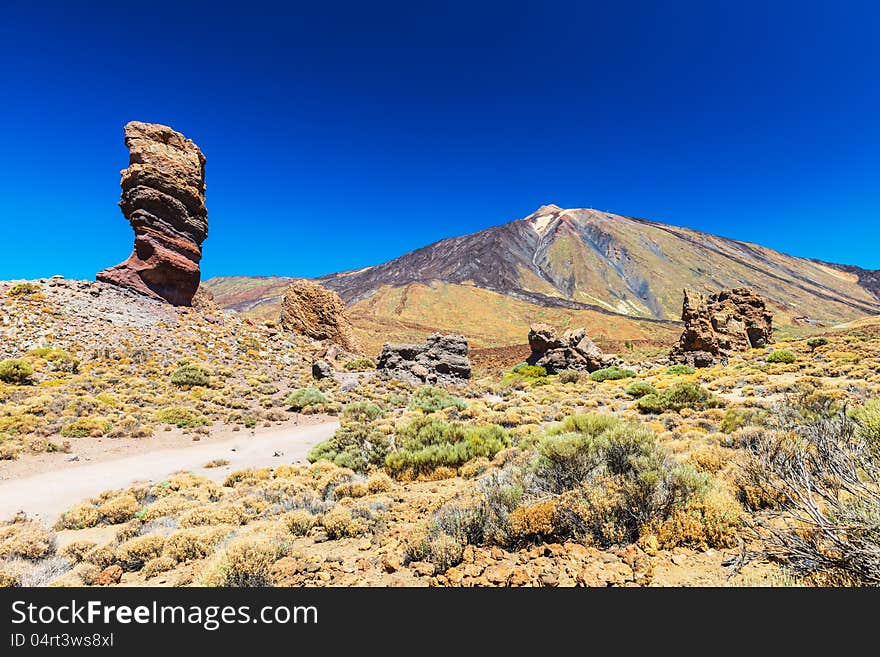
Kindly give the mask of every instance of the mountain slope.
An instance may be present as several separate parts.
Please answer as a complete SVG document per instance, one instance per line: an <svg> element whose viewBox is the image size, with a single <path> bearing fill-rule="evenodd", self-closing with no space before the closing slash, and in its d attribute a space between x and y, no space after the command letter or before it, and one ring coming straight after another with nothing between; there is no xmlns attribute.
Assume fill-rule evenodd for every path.
<svg viewBox="0 0 880 657"><path fill-rule="evenodd" d="M392 333L421 334L433 329L462 330L484 346L501 346L518 334L523 342L528 318L538 316L566 327L577 316L601 332L603 323L633 337L646 334L664 339L675 331L666 323L679 318L683 287L709 291L746 285L771 301L779 324L801 323L834 324L880 313L876 272L786 255L765 247L679 227L587 209L567 210L548 204L527 217L464 236L442 240L380 265L320 277L319 282L334 290L348 303L357 329L374 335L367 342L373 344L393 325ZM261 318L274 318L287 279L227 277L206 282L222 305ZM457 308L468 308L470 314L458 317ZM507 312L515 307L522 319Z"/></svg>
<svg viewBox="0 0 880 657"><path fill-rule="evenodd" d="M825 322L878 312L880 300L860 285L858 273L815 261L789 256L760 246L669 225L591 210L564 210L553 205L544 206L527 218L460 237L443 240L378 266L321 277L321 282L337 291L350 304L365 298L383 285L400 286L416 282L438 281L470 284L545 305L564 307L592 306L631 316L661 319L679 319L682 288L693 287L707 291L746 285L787 309L790 317L805 315Z"/></svg>

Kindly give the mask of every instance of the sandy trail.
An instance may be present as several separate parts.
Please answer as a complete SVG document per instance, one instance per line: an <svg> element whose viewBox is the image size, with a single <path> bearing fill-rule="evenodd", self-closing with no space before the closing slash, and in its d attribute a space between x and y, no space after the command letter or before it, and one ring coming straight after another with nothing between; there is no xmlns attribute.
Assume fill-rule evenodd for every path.
<svg viewBox="0 0 880 657"><path fill-rule="evenodd" d="M20 510L51 525L58 515L80 501L106 490L127 487L134 483L160 481L176 471L190 471L221 482L230 471L244 468L272 466L304 460L308 451L313 445L330 437L338 427L338 422L331 421L308 426L289 426L254 435L244 435L162 449L139 454L84 464L59 463L57 469L0 483L0 520L9 520ZM207 469L205 465L216 458L230 461L226 466Z"/></svg>

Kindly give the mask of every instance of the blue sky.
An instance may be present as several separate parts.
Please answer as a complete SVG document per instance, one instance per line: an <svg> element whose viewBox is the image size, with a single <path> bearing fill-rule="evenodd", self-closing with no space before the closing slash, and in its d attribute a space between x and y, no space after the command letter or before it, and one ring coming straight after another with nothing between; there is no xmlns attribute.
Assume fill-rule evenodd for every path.
<svg viewBox="0 0 880 657"><path fill-rule="evenodd" d="M260 274L314 275L378 263L430 242L523 217L543 203L595 208L682 225L759 243L794 254L880 269L880 129L877 122L880 9L873 2L503 2L245 3L223 9L222 3L0 2L0 125L4 127L0 189L0 279L60 274L85 278L128 257L133 233L117 208L119 172L128 163L121 128L129 120L167 123L196 141L206 154L210 235L204 246L203 275Z"/></svg>

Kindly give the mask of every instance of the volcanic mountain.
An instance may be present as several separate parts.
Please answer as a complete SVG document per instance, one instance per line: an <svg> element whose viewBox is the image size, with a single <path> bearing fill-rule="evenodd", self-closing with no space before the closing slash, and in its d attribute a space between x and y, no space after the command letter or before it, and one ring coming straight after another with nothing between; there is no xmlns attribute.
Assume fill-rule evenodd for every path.
<svg viewBox="0 0 880 657"><path fill-rule="evenodd" d="M677 331L684 287L710 292L732 287L749 287L770 301L778 324L828 325L879 314L878 272L791 256L761 246L675 226L589 209L569 209L547 204L525 218L460 237L445 239L379 265L324 276L316 280L337 292L349 306L352 320L363 343L374 347L389 339L415 339L435 330L464 332L476 346L491 347L523 343L529 322L546 321L562 327L584 325L601 341L669 340ZM220 277L205 282L221 305L261 319L277 319L280 297L290 278Z"/></svg>

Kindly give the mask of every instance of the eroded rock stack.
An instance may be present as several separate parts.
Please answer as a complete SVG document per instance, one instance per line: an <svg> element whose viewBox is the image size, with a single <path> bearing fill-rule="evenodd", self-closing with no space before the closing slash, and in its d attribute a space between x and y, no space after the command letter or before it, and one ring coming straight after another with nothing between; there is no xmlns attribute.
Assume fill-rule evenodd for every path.
<svg viewBox="0 0 880 657"><path fill-rule="evenodd" d="M199 286L200 276L201 245L208 235L207 209L205 205L205 158L198 146L181 134L164 125L134 122L125 125L125 143L130 152L130 166L121 172L122 197L119 205L135 232L134 250L125 262L97 273L98 280L131 289L142 294L178 305L189 306Z"/></svg>
<svg viewBox="0 0 880 657"><path fill-rule="evenodd" d="M354 335L352 326L348 318L346 306L336 293L310 281L298 280L290 284L284 293L281 309L281 325L286 330L295 332L316 340L328 341L350 352L360 352L361 348Z"/></svg>
<svg viewBox="0 0 880 657"><path fill-rule="evenodd" d="M737 351L744 351L754 347L763 347L773 342L772 315L763 298L747 288L734 288L707 297L693 290L685 290L682 311L682 320L685 324L684 331L669 356L673 362L689 364L696 367L707 367Z"/></svg>
<svg viewBox="0 0 880 657"><path fill-rule="evenodd" d="M387 376L407 381L417 385L426 383L430 384L441 383L459 385L466 383L472 372L468 354L468 342L464 336L455 334L446 335L431 334L424 345L414 344L385 344L377 360L377 369Z"/></svg>
<svg viewBox="0 0 880 657"><path fill-rule="evenodd" d="M548 373L554 374L564 370L574 370L592 372L615 363L617 359L613 356L607 355L587 336L584 328L568 329L560 336L553 327L546 324L535 324L530 327L528 338L531 354L527 360L529 364L544 367Z"/></svg>

